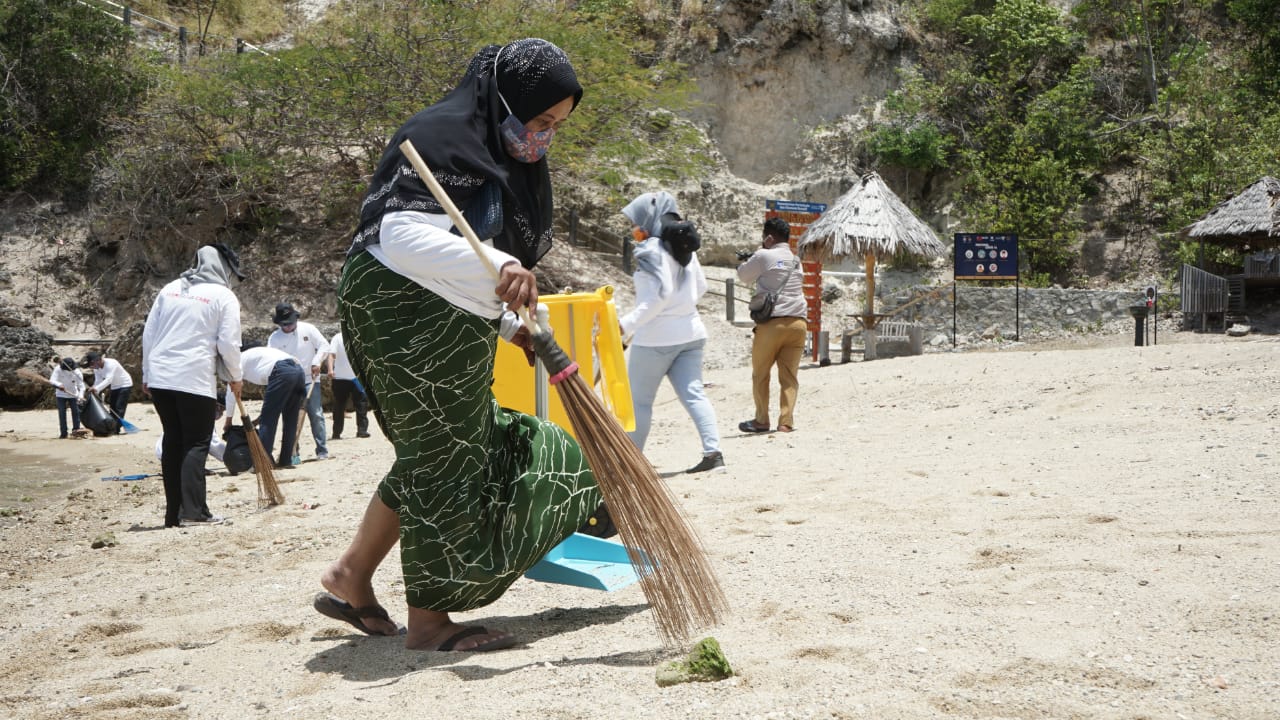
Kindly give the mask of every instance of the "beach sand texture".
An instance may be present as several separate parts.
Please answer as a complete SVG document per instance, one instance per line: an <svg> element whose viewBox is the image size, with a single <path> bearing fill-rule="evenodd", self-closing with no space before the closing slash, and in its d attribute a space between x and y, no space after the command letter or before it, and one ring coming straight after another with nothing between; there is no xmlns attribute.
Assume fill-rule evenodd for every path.
<svg viewBox="0 0 1280 720"><path fill-rule="evenodd" d="M662 648L638 585L612 593L520 580L501 601L458 619L508 629L524 644L488 655L406 651L396 638L368 638L311 610L321 571L345 547L392 452L381 436L332 442L333 459L279 474L287 504L258 513L253 475L210 477L209 507L232 520L226 525L163 531L161 481L103 482L101 476L159 472L152 450L160 425L149 405L132 404L128 418L145 431L120 437L58 441L53 411L0 412L0 452L33 468L76 465L76 482L0 521L0 718L938 718L1259 719L1280 717L1280 437L1280 343L1275 339L1168 333L1157 347L1134 348L1118 336L1100 345L927 355L802 370L796 433L743 436L735 425L751 415L750 370L740 364L707 372L729 471L716 475L682 475L700 456L692 424L667 387L661 392L647 454L668 481L705 543L733 608L728 622L711 630L738 674L726 681L657 688L654 668L681 653ZM393 618L405 619L395 550L374 582ZM109 531L117 545L91 550L91 541Z"/></svg>

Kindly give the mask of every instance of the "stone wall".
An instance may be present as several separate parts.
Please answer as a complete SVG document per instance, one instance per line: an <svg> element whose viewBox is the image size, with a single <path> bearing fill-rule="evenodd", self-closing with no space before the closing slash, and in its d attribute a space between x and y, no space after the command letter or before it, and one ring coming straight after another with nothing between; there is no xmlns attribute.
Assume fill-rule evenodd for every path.
<svg viewBox="0 0 1280 720"><path fill-rule="evenodd" d="M1016 333L1021 341L1045 340L1076 334L1117 333L1132 329L1134 321L1127 307L1142 300L1138 289L1124 291L1041 288L990 287L974 285L961 285L956 288L955 309L956 345L963 345L986 341L1013 341ZM911 306L894 317L919 322L925 326L925 344L931 346L950 346L953 322L952 290L950 286L938 287L915 286L898 290L883 298L883 307L896 308L923 297ZM1176 298L1162 296L1160 311L1164 313L1177 309Z"/></svg>

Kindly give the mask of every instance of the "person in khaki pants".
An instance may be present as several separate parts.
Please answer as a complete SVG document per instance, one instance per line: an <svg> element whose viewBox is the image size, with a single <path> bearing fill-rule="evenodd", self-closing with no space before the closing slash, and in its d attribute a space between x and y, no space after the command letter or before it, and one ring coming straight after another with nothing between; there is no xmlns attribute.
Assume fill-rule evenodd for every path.
<svg viewBox="0 0 1280 720"><path fill-rule="evenodd" d="M761 248L737 268L738 279L745 283L755 283L757 294L776 293L772 317L756 324L752 349L753 389L755 417L740 423L738 427L744 432L761 433L769 431L770 379L773 367L777 366L780 391L777 431L790 432L794 429L794 409L799 386L798 371L807 329L806 318L807 308L803 295L800 262L789 248L790 227L785 220L776 217L765 221Z"/></svg>

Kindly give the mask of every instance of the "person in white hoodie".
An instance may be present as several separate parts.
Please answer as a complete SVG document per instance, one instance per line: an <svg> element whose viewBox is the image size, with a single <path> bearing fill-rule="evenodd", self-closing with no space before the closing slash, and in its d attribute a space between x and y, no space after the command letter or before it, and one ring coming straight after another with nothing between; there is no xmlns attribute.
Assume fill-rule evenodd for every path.
<svg viewBox="0 0 1280 720"><path fill-rule="evenodd" d="M72 431L79 431L81 427L79 408L79 402L83 400L86 388L85 382L73 358L69 357L60 360L58 366L52 371L50 381L56 389L55 398L59 415L60 439L68 438L67 420L66 415L69 408L73 424Z"/></svg>
<svg viewBox="0 0 1280 720"><path fill-rule="evenodd" d="M635 282L636 306L619 320L623 337L630 338L628 372L637 428L628 435L642 451L650 429L655 396L665 376L697 428L702 444L703 458L686 472L724 471L725 464L719 444L716 413L705 393L702 380L702 366L707 334L696 305L707 289L707 283L696 254L700 241L695 228L680 217L675 199L665 191L641 194L621 211L634 225L632 232L637 241Z"/></svg>
<svg viewBox="0 0 1280 720"><path fill-rule="evenodd" d="M210 421L218 402L217 382L220 377L227 382L237 400L242 388L240 303L230 287L243 279L237 255L227 246L220 244L198 248L195 266L160 290L148 314L142 337L142 386L144 394L150 395L162 425L164 441L161 465L166 498L165 527L179 527L186 523L218 523L223 519L211 513L206 502L205 463L209 452L213 427Z"/></svg>

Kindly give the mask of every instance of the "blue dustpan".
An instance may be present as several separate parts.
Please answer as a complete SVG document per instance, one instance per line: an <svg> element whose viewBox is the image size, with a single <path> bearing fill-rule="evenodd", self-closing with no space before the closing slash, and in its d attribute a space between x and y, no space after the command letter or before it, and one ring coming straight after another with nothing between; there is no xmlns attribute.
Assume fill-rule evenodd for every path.
<svg viewBox="0 0 1280 720"><path fill-rule="evenodd" d="M619 543L579 533L575 533L550 551L546 556L525 573L525 577L537 581L571 585L608 591L618 590L640 580L628 557L626 548Z"/></svg>

